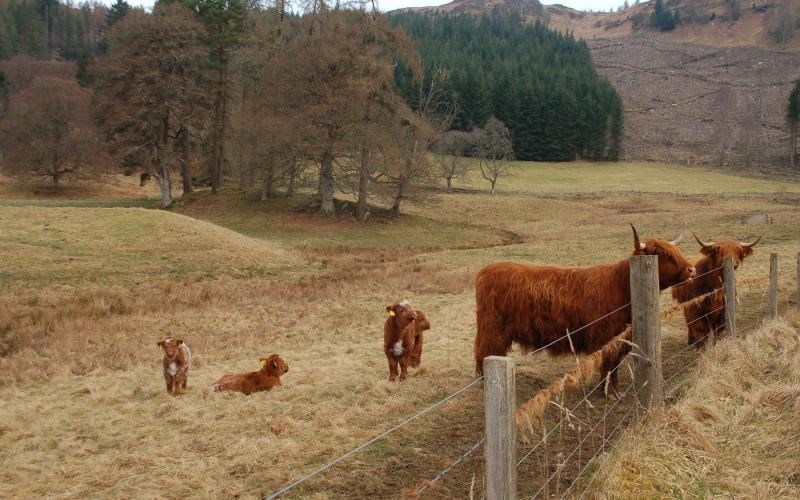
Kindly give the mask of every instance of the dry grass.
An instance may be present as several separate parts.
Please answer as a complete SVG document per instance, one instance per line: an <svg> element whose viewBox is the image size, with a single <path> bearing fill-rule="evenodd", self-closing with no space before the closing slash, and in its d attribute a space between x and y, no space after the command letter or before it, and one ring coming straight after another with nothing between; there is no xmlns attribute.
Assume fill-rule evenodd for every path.
<svg viewBox="0 0 800 500"><path fill-rule="evenodd" d="M248 192L228 191L214 199L201 192L185 200L178 213L135 209L75 208L81 204L117 203L112 200L59 200L72 208L16 206L0 208L0 268L5 284L0 290L0 497L58 496L63 497L254 497L271 491L346 451L473 379L471 346L475 326L472 276L484 264L501 259L581 265L624 258L632 245L627 222L637 223L642 234L672 237L687 219L703 238L767 236L742 270L742 279L762 276L771 250L781 253L783 298L793 286L793 255L800 244L798 203L782 195L742 199L650 193L533 196L520 188L517 194L486 195L471 193L438 196L424 205L408 205L410 215L358 224L346 217L323 218L307 212L307 198L258 202ZM475 442L482 432L482 394L479 386L301 487L293 495L306 498L389 498L426 480ZM432 318L421 366L404 384L389 384L381 343L384 305L402 297L409 298ZM204 391L221 373L256 369L259 356L277 351L291 367L280 389L250 397ZM184 337L195 354L187 395L175 400L164 392L156 340L169 334ZM575 359L539 355L519 360L518 399L524 401L574 365ZM475 489L482 488L481 451L424 495L443 498L466 497L475 476ZM766 308L761 284L741 293L742 324L761 318ZM686 346L685 328L677 317L664 322L665 357ZM540 464L520 469L521 491L530 495L541 480ZM741 226L740 215L765 210L776 218L772 226ZM648 182L675 189L673 170L643 172ZM741 178L716 174L720 193L740 190ZM690 352L678 357L671 370L696 356ZM588 184L576 184L575 191L592 189ZM591 399L600 413L605 403ZM36 205L35 198L16 205Z"/></svg>
<svg viewBox="0 0 800 500"><path fill-rule="evenodd" d="M678 498L800 498L800 477L797 472L800 461L800 431L797 418L800 408L800 315L793 314L786 320L767 324L743 339L724 341L702 358L696 370L687 377L688 388L680 402L654 414L626 437L599 476L593 488L593 496L599 498L673 497Z"/></svg>

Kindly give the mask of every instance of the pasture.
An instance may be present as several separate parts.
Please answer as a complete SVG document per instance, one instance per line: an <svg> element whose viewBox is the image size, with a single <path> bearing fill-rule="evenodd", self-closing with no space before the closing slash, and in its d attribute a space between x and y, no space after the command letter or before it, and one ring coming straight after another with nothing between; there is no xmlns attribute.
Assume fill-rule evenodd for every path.
<svg viewBox="0 0 800 500"><path fill-rule="evenodd" d="M93 190L76 190L76 198L35 197L27 191L0 196L0 479L1 497L256 497L270 493L371 438L474 379L472 349L475 326L473 274L485 264L502 260L582 266L625 259L632 252L631 221L644 238L674 238L686 220L703 240L764 238L740 271L744 279L765 275L770 251L780 253L782 308L794 287L794 256L800 248L800 185L787 181L666 165L517 163L492 197L475 175L455 183L457 194L438 193L420 204L406 204L400 218L378 215L361 224L344 215L326 218L308 211L309 195L260 201L256 192L229 188L216 197L196 192L171 211L144 210L133 189L116 198ZM483 395L480 384L287 494L287 498L396 498L430 480L483 433ZM431 319L421 366L404 383L390 383L381 341L386 304L407 297ZM207 389L221 374L258 369L258 359L278 352L290 367L279 389L246 397L235 393L214 394ZM175 399L164 392L158 341L167 335L186 339L194 356L186 394ZM575 364L574 357L552 358L543 353L524 357L517 350L517 399L522 402ZM463 498L482 489L483 461L481 449L425 492L426 498ZM754 327L766 312L765 283L740 290L739 322L743 329ZM663 325L665 358L679 352L687 345L683 319L677 314ZM542 464L531 460L520 467L520 494L531 495L543 478ZM773 215L774 225L741 225L740 216L763 212ZM574 435L565 432L547 451L553 457L576 442L579 424ZM595 395L587 419L602 413L608 403ZM681 247L686 256L699 254L690 236ZM664 375L697 356L686 351ZM153 197L151 184L141 198Z"/></svg>

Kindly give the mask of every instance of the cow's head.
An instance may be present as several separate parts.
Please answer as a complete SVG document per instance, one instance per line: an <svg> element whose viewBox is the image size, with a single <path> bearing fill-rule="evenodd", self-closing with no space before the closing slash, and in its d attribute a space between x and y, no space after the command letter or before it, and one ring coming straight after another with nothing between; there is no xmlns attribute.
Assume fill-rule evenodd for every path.
<svg viewBox="0 0 800 500"><path fill-rule="evenodd" d="M739 267L745 258L753 253L753 247L760 241L761 236L749 243L744 243L733 240L722 240L710 243L703 242L695 233L692 233L701 247L701 253L712 261L712 267L717 268L723 265L724 260L727 256L732 258L735 270Z"/></svg>
<svg viewBox="0 0 800 500"><path fill-rule="evenodd" d="M429 329L431 325L425 313L419 310L416 310L415 328L417 333L420 333Z"/></svg>
<svg viewBox="0 0 800 500"><path fill-rule="evenodd" d="M409 302L405 300L403 300L392 305L386 306L387 314L392 317L396 325L401 329L406 327L411 322L416 320L416 312Z"/></svg>
<svg viewBox="0 0 800 500"><path fill-rule="evenodd" d="M289 369L288 365L277 354L273 354L266 358L262 358L259 360L262 367L262 370L272 376L276 376L278 377L287 372Z"/></svg>
<svg viewBox="0 0 800 500"><path fill-rule="evenodd" d="M695 269L693 265L687 261L687 260L676 246L682 244L686 231L686 227L676 239L668 242L660 239L650 239L643 243L640 240L638 233L631 223L634 239L634 250L633 255L656 255L658 258L659 270L659 285L661 290L692 278L695 274Z"/></svg>
<svg viewBox="0 0 800 500"><path fill-rule="evenodd" d="M171 360L177 356L179 350L184 343L184 339L177 339L170 337L156 343L165 353L166 357Z"/></svg>

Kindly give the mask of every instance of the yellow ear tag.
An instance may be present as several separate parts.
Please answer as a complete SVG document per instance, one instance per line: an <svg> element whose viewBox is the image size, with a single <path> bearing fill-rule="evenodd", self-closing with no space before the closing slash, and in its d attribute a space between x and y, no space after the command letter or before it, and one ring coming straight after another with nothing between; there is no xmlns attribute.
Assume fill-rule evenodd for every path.
<svg viewBox="0 0 800 500"><path fill-rule="evenodd" d="M388 310L388 315L392 317L396 315L396 314L394 310L390 310L389 312Z"/></svg>
<svg viewBox="0 0 800 500"><path fill-rule="evenodd" d="M158 346L160 347L162 351L165 351L165 346L163 345Z"/></svg>
<svg viewBox="0 0 800 500"><path fill-rule="evenodd" d="M266 366L266 365L268 361L267 359L262 359L261 358L260 363L262 367Z"/></svg>

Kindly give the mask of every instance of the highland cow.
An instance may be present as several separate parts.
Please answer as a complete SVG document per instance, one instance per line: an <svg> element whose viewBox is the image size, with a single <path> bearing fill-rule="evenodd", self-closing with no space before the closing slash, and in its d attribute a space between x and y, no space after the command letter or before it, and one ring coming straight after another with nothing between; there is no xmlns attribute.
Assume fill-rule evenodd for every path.
<svg viewBox="0 0 800 500"><path fill-rule="evenodd" d="M546 347L551 354L571 353L570 341L565 336L565 332L576 332L570 338L577 353L592 353L603 347L608 341L620 333L631 321L629 259L615 263L583 267L542 266L507 262L490 264L479 271L476 278L477 330L474 348L476 371L482 374L484 357L495 355L506 355L515 341L527 352ZM675 240L670 242L654 238L641 244L636 228L632 226L634 239L634 255L657 255L658 261L659 287L663 289L691 278L695 270L676 247L682 242L686 230ZM609 370L611 374L605 392L612 398L616 398L616 370Z"/></svg>

